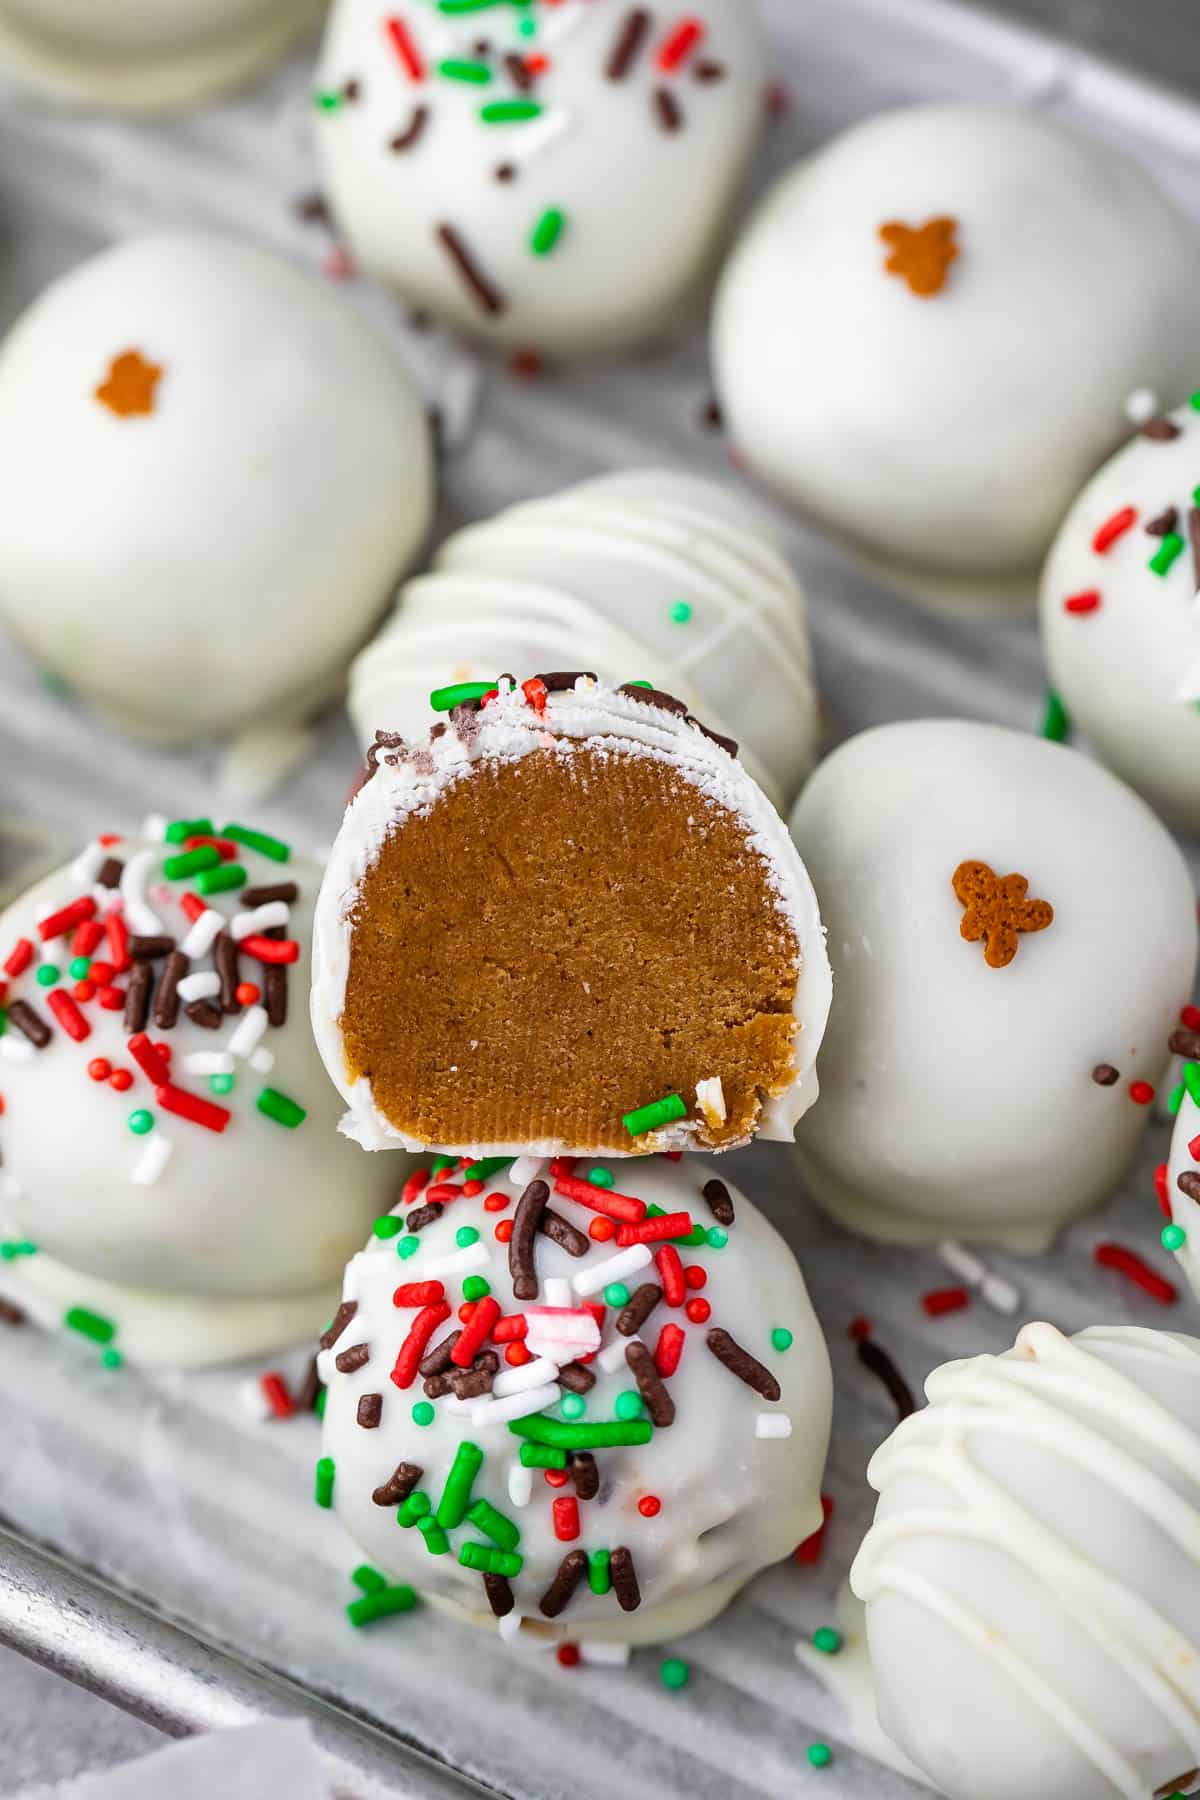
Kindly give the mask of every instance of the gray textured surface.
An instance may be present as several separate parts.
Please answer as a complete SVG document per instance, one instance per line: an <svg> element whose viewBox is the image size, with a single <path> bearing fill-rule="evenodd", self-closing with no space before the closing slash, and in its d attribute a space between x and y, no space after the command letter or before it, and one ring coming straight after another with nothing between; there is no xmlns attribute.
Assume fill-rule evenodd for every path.
<svg viewBox="0 0 1200 1800"><path fill-rule="evenodd" d="M1002 14L1028 22L1155 78L1195 93L1200 92L1200 11L1193 0L1073 0L989 0L962 0L963 5Z"/></svg>

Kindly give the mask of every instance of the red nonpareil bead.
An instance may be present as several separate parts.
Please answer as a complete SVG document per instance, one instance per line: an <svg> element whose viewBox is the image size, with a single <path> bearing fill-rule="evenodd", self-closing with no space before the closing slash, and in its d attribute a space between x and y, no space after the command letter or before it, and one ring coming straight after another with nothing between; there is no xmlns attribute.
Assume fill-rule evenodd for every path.
<svg viewBox="0 0 1200 1800"><path fill-rule="evenodd" d="M543 1471L543 1476L547 1485L554 1489L560 1489L566 1486L570 1478L565 1470L558 1470L548 1469Z"/></svg>
<svg viewBox="0 0 1200 1800"><path fill-rule="evenodd" d="M261 997L261 990L257 984L248 982L242 982L235 987L235 998L240 1006L246 1007L257 1004Z"/></svg>
<svg viewBox="0 0 1200 1800"><path fill-rule="evenodd" d="M96 1058L88 1063L87 1071L89 1078L96 1082L104 1082L108 1080L112 1072L111 1063L105 1058Z"/></svg>
<svg viewBox="0 0 1200 1800"><path fill-rule="evenodd" d="M1187 1005L1182 1008L1180 1015L1181 1022L1188 1030L1200 1030L1200 1008L1192 1005Z"/></svg>
<svg viewBox="0 0 1200 1800"><path fill-rule="evenodd" d="M494 1235L497 1241L503 1244L507 1244L512 1236L514 1223L513 1219L503 1219L495 1226Z"/></svg>
<svg viewBox="0 0 1200 1800"><path fill-rule="evenodd" d="M611 1240L615 1235L617 1228L611 1219L600 1216L591 1221L588 1228L589 1237L598 1242L606 1242Z"/></svg>
<svg viewBox="0 0 1200 1800"><path fill-rule="evenodd" d="M581 1662L581 1651L575 1643L563 1643L556 1648L556 1659L562 1667L575 1667Z"/></svg>
<svg viewBox="0 0 1200 1800"><path fill-rule="evenodd" d="M661 1510L661 1500L655 1495L645 1495L637 1503L638 1512L645 1518L652 1518L657 1516Z"/></svg>
<svg viewBox="0 0 1200 1800"><path fill-rule="evenodd" d="M506 1210L511 1203L512 1196L501 1190L487 1195L483 1201L483 1209L490 1214Z"/></svg>
<svg viewBox="0 0 1200 1800"><path fill-rule="evenodd" d="M685 1281L688 1288L695 1290L703 1289L707 1285L708 1271L699 1265L690 1265L685 1272Z"/></svg>
<svg viewBox="0 0 1200 1800"><path fill-rule="evenodd" d="M872 1322L864 1316L860 1315L852 1320L848 1327L848 1336L855 1341L861 1341L871 1338L873 1331Z"/></svg>
<svg viewBox="0 0 1200 1800"><path fill-rule="evenodd" d="M1134 1103L1143 1106L1151 1104L1155 1097L1155 1089L1149 1082L1138 1080L1131 1083L1129 1089L1129 1094Z"/></svg>
<svg viewBox="0 0 1200 1800"><path fill-rule="evenodd" d="M531 1353L522 1341L517 1340L507 1344L505 1348L505 1360L510 1366L517 1367L523 1366L532 1360Z"/></svg>
<svg viewBox="0 0 1200 1800"><path fill-rule="evenodd" d="M117 1092L121 1093L126 1092L133 1086L133 1075L129 1070L122 1068L115 1068L109 1077L109 1085Z"/></svg>
<svg viewBox="0 0 1200 1800"><path fill-rule="evenodd" d="M699 1324L707 1322L711 1315L711 1307L708 1301L700 1296L689 1301L685 1308L686 1315L692 1323Z"/></svg>

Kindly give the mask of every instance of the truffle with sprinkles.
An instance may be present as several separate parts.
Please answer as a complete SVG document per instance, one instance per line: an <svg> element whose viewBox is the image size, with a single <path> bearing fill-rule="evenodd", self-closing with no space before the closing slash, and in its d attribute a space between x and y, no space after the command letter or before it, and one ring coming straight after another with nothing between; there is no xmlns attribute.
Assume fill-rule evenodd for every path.
<svg viewBox="0 0 1200 1800"><path fill-rule="evenodd" d="M337 0L328 28L314 95L317 149L331 206L361 267L395 285L411 302L472 336L560 355L611 352L666 332L697 308L764 117L765 43L755 8L743 0L697 0L664 11L617 0L523 0L522 4L463 5L460 0Z"/></svg>
<svg viewBox="0 0 1200 1800"><path fill-rule="evenodd" d="M747 1198L695 1158L649 1157L613 1170L581 1158L451 1163L411 1177L404 1198L346 1270L345 1299L323 1340L319 1366L328 1386L317 1500L331 1506L377 1568L478 1624L572 1640L659 1641L705 1624L760 1569L788 1554L821 1524L820 1483L830 1432L832 1374L799 1268L784 1242Z"/></svg>
<svg viewBox="0 0 1200 1800"><path fill-rule="evenodd" d="M0 917L0 1257L0 1289L42 1323L65 1323L133 1360L183 1365L225 1360L304 1340L326 1316L341 1268L373 1217L392 1202L406 1174L406 1160L365 1159L336 1134L337 1102L314 1048L307 1014L308 944L319 869L275 836L234 821L205 817L148 820L139 835L102 832L69 865L38 882Z"/></svg>
<svg viewBox="0 0 1200 1800"><path fill-rule="evenodd" d="M755 1135L785 1141L817 1095L816 1063L832 994L817 897L780 819L723 739L717 739L673 697L635 682L614 689L587 672L561 671L450 687L431 696L443 716L422 745L381 734L335 844L316 910L312 1005L318 1049L350 1108L342 1128L367 1148L439 1148L483 1154L531 1151L633 1156L664 1149L727 1149Z"/></svg>
<svg viewBox="0 0 1200 1800"><path fill-rule="evenodd" d="M1172 1037L1172 1049L1185 1058L1180 1086L1169 1098L1177 1113L1169 1161L1157 1171L1158 1198L1165 1221L1162 1225L1162 1246L1173 1254L1196 1296L1200 1300L1200 1012L1191 1007Z"/></svg>

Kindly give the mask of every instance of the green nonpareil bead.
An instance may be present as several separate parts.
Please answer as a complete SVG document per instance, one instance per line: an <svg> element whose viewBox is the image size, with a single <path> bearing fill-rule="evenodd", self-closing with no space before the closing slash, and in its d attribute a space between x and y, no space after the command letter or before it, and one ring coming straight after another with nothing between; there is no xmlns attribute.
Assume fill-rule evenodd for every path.
<svg viewBox="0 0 1200 1800"><path fill-rule="evenodd" d="M61 978L61 972L58 966L44 962L36 971L36 982L45 989L57 984Z"/></svg>

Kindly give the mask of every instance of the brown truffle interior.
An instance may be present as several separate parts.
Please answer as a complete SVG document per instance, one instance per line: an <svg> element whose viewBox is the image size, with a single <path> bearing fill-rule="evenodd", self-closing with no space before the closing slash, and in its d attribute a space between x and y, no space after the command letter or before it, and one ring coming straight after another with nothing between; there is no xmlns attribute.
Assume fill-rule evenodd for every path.
<svg viewBox="0 0 1200 1800"><path fill-rule="evenodd" d="M749 843L744 822L658 759L593 746L536 750L513 762L477 763L426 811L396 826L363 881L351 918L349 973L341 1025L349 1073L370 1078L375 1104L393 1125L424 1142L445 1147L552 1140L595 1151L649 1147L626 1132L622 1116L668 1094L679 1093L696 1120L696 1083L720 1075L729 1117L718 1129L700 1122L699 1142L720 1148L754 1131L763 1098L790 1083L800 949L794 929L777 907L764 858Z"/></svg>

